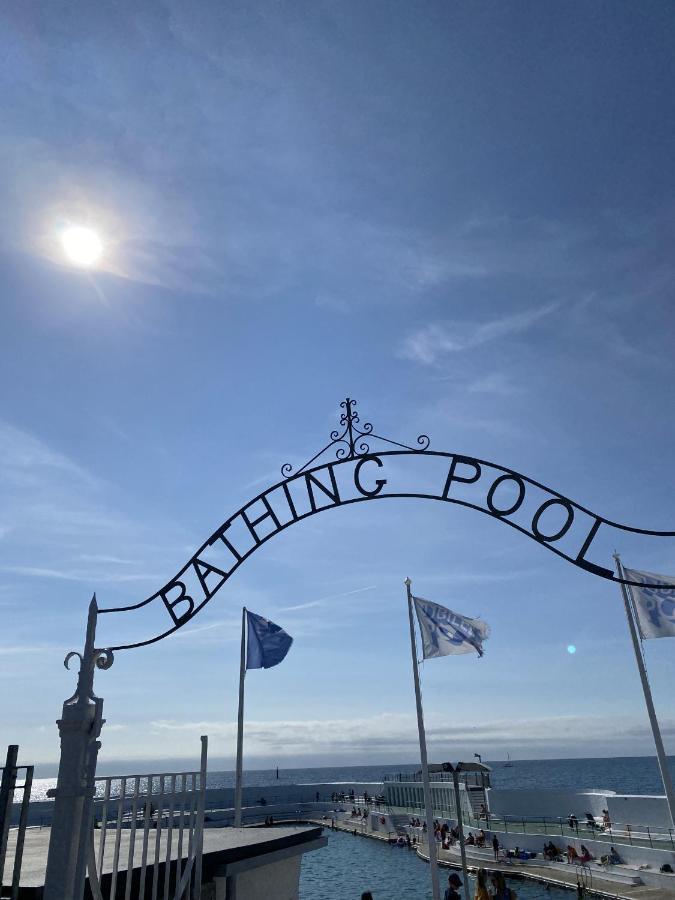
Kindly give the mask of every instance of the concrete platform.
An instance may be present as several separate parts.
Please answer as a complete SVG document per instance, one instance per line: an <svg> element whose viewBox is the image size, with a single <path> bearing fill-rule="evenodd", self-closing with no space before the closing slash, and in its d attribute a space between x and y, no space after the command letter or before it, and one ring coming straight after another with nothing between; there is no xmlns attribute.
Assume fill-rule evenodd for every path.
<svg viewBox="0 0 675 900"><path fill-rule="evenodd" d="M327 845L327 838L322 837L322 827L302 826L275 826L247 828L205 828L204 833L202 870L202 884L213 885L212 896L224 895L224 879L241 877L251 879L251 872L262 867L276 866L278 879L281 870L289 870L289 861L294 861L293 870L286 879L289 883L288 896L292 897L291 882L299 876L300 855ZM42 897L50 833L50 828L33 828L26 831L20 886L20 900ZM117 883L116 895L123 896L127 877L126 870L130 847L130 831L126 829L121 832L119 863L120 872ZM113 840L106 842L102 883L105 897L113 866L114 844ZM136 833L132 883L140 882L140 862L142 847L142 833ZM152 878L156 847L156 831L152 830L148 838L148 877ZM159 860L166 860L166 831L162 831L159 846ZM16 837L16 829L10 831L8 859L12 860ZM177 846L174 838L170 855L174 872L178 857ZM187 847L183 847L182 859L187 857ZM238 896L245 896L245 891L238 890Z"/></svg>

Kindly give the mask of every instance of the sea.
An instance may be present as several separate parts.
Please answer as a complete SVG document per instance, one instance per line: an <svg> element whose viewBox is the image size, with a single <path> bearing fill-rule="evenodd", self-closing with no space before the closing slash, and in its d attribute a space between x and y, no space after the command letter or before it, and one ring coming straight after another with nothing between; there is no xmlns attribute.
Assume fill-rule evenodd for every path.
<svg viewBox="0 0 675 900"><path fill-rule="evenodd" d="M656 757L630 757L529 760L513 760L510 767L502 761L483 761L492 768L491 783L494 788L569 790L609 790L629 794L662 794L663 790ZM264 787L282 784L296 784L368 782L379 782L387 774L415 772L419 769L419 763L404 763L396 765L339 766L310 768L284 768L274 769L244 771L244 785ZM207 774L207 788L234 787L234 771L212 771ZM35 800L47 800L47 790L56 786L56 778L35 778L30 799ZM159 761L142 767L120 767L118 771L109 774L130 774L168 771L166 764ZM669 757L669 764L675 780L675 757Z"/></svg>

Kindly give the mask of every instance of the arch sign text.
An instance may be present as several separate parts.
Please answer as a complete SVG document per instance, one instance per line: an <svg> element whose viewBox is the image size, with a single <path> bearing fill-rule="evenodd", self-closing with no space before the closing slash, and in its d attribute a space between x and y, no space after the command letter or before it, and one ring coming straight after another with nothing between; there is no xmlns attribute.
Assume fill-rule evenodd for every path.
<svg viewBox="0 0 675 900"><path fill-rule="evenodd" d="M282 480L263 491L227 518L167 584L150 597L132 605L99 610L99 614L109 614L120 642L109 649L125 649L156 642L186 624L225 584L234 572L263 544L292 525L326 510L369 501L402 498L428 499L476 510L503 522L579 568L608 580L621 581L614 571L603 564L614 546L625 547L628 538L640 553L644 539L675 538L675 532L652 531L626 526L610 521L553 490L513 470L473 457L429 449L429 437L420 436L413 447L376 435L368 422L361 427L355 401L349 398L341 403L340 428L331 433L330 442L301 468L282 466ZM128 635L133 617L133 641Z"/></svg>

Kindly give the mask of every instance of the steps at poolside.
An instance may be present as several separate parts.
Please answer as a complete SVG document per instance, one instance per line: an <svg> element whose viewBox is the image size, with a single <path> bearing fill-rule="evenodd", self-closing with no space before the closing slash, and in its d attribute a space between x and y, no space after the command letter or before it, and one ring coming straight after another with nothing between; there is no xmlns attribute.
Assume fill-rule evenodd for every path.
<svg viewBox="0 0 675 900"><path fill-rule="evenodd" d="M389 818L392 825L397 834L404 836L408 834L408 827L410 824L410 816L403 814L390 814Z"/></svg>

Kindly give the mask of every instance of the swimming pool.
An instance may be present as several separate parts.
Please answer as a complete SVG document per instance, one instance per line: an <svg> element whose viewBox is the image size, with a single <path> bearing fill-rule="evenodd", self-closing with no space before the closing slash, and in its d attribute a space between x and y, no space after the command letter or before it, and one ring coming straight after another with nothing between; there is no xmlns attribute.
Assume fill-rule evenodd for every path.
<svg viewBox="0 0 675 900"><path fill-rule="evenodd" d="M432 900L428 864L419 859L413 852L371 839L326 829L324 833L328 836L328 847L303 856L300 885L300 900L360 900L362 891L371 890L374 900ZM516 892L519 900L572 900L574 893L523 880L511 880L510 885ZM447 878L452 870L441 868L440 873L443 890L447 885ZM471 898L474 893L474 882L471 878Z"/></svg>

